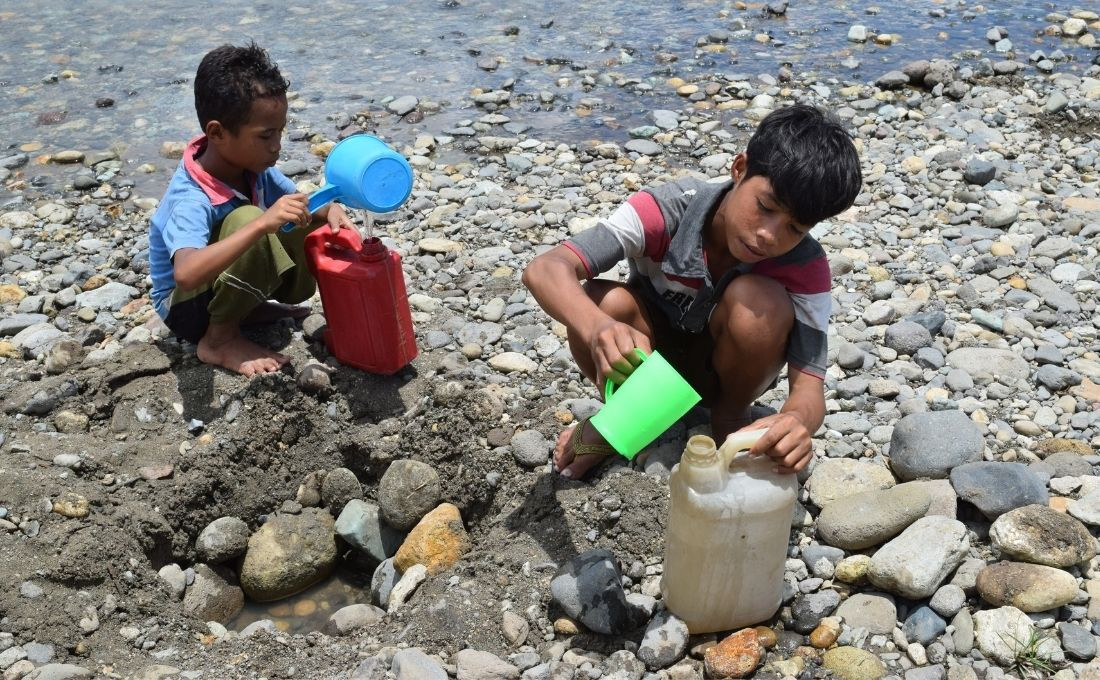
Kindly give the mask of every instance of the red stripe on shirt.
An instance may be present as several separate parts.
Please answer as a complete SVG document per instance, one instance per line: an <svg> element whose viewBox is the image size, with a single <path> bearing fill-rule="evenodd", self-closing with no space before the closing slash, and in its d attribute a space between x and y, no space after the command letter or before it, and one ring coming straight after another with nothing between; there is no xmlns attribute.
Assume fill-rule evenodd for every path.
<svg viewBox="0 0 1100 680"><path fill-rule="evenodd" d="M561 244L575 254L581 261L587 273L587 278L592 278L595 276L591 264L580 250L580 249L570 242L565 242Z"/></svg>
<svg viewBox="0 0 1100 680"><path fill-rule="evenodd" d="M781 283L789 292L797 294L807 294L826 293L831 291L831 274L827 260L823 257L819 257L804 263L795 263L779 264L767 261L763 261L753 268L753 273L771 278Z"/></svg>
<svg viewBox="0 0 1100 680"><path fill-rule="evenodd" d="M638 192L629 198L628 202L638 215L643 227L644 239L643 255L655 261L662 261L670 243L670 238L665 227L664 217L655 199L651 194L644 192Z"/></svg>
<svg viewBox="0 0 1100 680"><path fill-rule="evenodd" d="M693 289L697 290L701 288L704 280L697 278L686 277L668 274L666 272L665 276L668 280L676 282Z"/></svg>

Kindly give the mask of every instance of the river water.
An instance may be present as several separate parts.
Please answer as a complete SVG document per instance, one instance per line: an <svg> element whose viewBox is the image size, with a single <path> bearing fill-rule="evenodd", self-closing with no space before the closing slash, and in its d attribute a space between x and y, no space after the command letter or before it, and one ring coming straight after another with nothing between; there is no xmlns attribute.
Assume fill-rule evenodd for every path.
<svg viewBox="0 0 1100 680"><path fill-rule="evenodd" d="M132 3L113 0L88 0L78 3L4 3L0 11L0 156L22 150L34 155L74 148L84 151L114 149L133 163L155 161L162 142L184 140L196 133L190 80L202 55L217 44L253 40L269 49L301 98L290 125L333 131L327 120L336 114L375 110L378 133L411 136L419 132L440 132L479 113L471 108L471 91L510 87L522 104L508 114L532 126L531 134L563 141L590 139L625 141L628 128L647 123L646 114L656 108L679 108L685 104L665 82L673 75L690 80L714 74L775 75L783 65L823 80L868 81L913 59L949 57L1004 59L984 36L994 25L1006 29L1017 59L1026 62L1033 50L1062 50L1071 61L1058 63L1058 71L1081 71L1096 54L1071 40L1042 35L1050 12L1068 13L1079 7L1035 0L994 0L981 4L919 0L871 2L792 0L784 16L769 15L759 3L740 10L734 3L709 0L636 0L632 2L565 2L557 0L426 0L414 2L316 0L307 7L235 0ZM404 95L439 104L439 109L413 124L384 112L385 98ZM847 32L854 23L897 38L892 46L850 43ZM539 102L542 91L555 94L552 104ZM701 49L708 36L720 42Z"/></svg>

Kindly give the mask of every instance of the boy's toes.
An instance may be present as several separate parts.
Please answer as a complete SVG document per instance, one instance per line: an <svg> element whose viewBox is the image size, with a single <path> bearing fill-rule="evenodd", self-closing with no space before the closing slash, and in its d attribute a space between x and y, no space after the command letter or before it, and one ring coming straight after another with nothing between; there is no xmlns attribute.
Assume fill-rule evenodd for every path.
<svg viewBox="0 0 1100 680"><path fill-rule="evenodd" d="M568 479L582 479L588 472L605 458L605 456L588 454L590 455L582 455L577 457L561 471L561 475Z"/></svg>
<svg viewBox="0 0 1100 680"><path fill-rule="evenodd" d="M571 441L576 427L563 430L558 436L553 454L553 462L555 470L560 471L573 460Z"/></svg>

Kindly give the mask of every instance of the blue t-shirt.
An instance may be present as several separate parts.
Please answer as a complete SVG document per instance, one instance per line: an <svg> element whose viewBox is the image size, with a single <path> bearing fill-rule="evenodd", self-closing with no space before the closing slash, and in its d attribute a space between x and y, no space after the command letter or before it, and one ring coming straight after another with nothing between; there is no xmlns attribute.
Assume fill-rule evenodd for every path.
<svg viewBox="0 0 1100 680"><path fill-rule="evenodd" d="M253 179L252 197L246 197L206 172L195 159L205 148L206 136L199 136L190 142L150 223L150 271L152 279L152 302L158 314L163 318L167 318L172 291L176 288L172 259L180 248L203 248L211 242L214 228L231 212L241 206L251 204L265 210L282 196L297 191L294 182L272 166Z"/></svg>

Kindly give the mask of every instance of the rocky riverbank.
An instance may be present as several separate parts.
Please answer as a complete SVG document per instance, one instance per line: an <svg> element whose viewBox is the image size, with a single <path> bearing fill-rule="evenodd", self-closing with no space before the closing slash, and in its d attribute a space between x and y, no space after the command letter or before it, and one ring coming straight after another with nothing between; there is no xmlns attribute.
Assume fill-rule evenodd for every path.
<svg viewBox="0 0 1100 680"><path fill-rule="evenodd" d="M914 63L871 84L802 81L796 76L671 78L684 107L660 110L626 142L571 145L525 135L526 94L500 89L474 93L469 119L443 133L396 140L417 171L410 203L373 224L403 255L421 356L397 377L382 378L339 367L324 350L320 301L305 322L257 329L257 337L293 356L293 369L249 381L204 367L159 325L148 303L146 223L157 199L137 194L132 176L147 161L87 150L0 159L4 184L24 197L0 209L0 555L0 671L5 679L88 677L611 678L781 677L902 678L1098 677L1100 478L1100 316L1095 305L1100 284L1100 67L1073 74L1043 60ZM795 99L823 105L849 123L861 149L866 186L855 208L813 231L829 253L835 281L826 424L816 438L817 464L804 473L780 613L758 628L694 637L661 607L659 587L668 472L705 415L695 411L634 462L611 465L583 484L548 473L550 445L559 430L599 407L564 348L563 329L543 314L518 282L530 257L593 224L638 188L688 173L720 179L762 115ZM284 168L308 189L336 139L371 127L379 112L346 111L327 129L293 129ZM363 598L343 609L309 597L240 631L229 630L245 600L271 600L306 589L335 570L357 574ZM29 180L41 163L71 164L65 191L42 196ZM387 102L389 116L433 115L413 98ZM1095 14L1078 13L1086 34L1099 31ZM317 621L312 633L290 628L304 618ZM761 405L782 404L782 384Z"/></svg>

